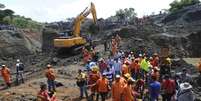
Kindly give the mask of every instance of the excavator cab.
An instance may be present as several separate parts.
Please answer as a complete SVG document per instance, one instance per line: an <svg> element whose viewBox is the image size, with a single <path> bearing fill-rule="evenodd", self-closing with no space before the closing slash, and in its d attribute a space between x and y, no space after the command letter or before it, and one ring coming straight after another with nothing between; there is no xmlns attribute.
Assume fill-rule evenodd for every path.
<svg viewBox="0 0 201 101"><path fill-rule="evenodd" d="M82 23L85 19L90 13L92 14L94 23L96 23L97 19L95 6L92 2L90 8L87 7L75 18L72 32L62 33L60 34L65 37L60 37L62 36L55 38L53 43L55 48L76 48L84 45L88 42L87 41L84 37L82 37L80 33L81 25ZM72 33L71 37L70 34L70 33Z"/></svg>

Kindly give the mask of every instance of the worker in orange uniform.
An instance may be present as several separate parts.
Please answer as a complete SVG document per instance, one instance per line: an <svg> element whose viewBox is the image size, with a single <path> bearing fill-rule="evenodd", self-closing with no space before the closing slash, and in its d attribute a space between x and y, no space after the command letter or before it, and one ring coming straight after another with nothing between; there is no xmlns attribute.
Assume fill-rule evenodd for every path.
<svg viewBox="0 0 201 101"><path fill-rule="evenodd" d="M198 64L198 69L201 76L201 58Z"/></svg>
<svg viewBox="0 0 201 101"><path fill-rule="evenodd" d="M100 74L98 70L98 67L97 66L94 66L93 65L92 70L89 74L89 78L88 85L92 85L93 86L89 86L91 91L91 96L94 101L94 96L96 95L97 91L97 85L93 85L96 84L97 80L101 79L100 78Z"/></svg>
<svg viewBox="0 0 201 101"><path fill-rule="evenodd" d="M50 64L49 65L48 63L47 68L45 72L45 75L47 79L48 89L50 92L55 92L56 91L56 87L55 82L56 74L54 70Z"/></svg>
<svg viewBox="0 0 201 101"><path fill-rule="evenodd" d="M8 88L11 87L11 76L9 68L5 65L2 65L1 74Z"/></svg>
<svg viewBox="0 0 201 101"><path fill-rule="evenodd" d="M130 78L132 79L129 79L127 84L128 85L124 86L122 94L123 101L134 101L134 92L132 88L134 88L132 86L134 83L135 82L134 79Z"/></svg>
<svg viewBox="0 0 201 101"><path fill-rule="evenodd" d="M122 83L120 79L121 79L120 75L116 75L115 81L113 82L112 87L112 101L122 101L122 99L123 101L122 96L123 89L125 85L123 82Z"/></svg>
<svg viewBox="0 0 201 101"><path fill-rule="evenodd" d="M45 84L41 84L40 87L40 91L38 93L37 97L37 101L58 101L56 98L56 94L55 93L53 94L54 93L50 94L48 93L47 89L47 85Z"/></svg>
<svg viewBox="0 0 201 101"><path fill-rule="evenodd" d="M120 46L121 38L119 35L120 34L116 34L115 38L117 45L118 48Z"/></svg>
<svg viewBox="0 0 201 101"><path fill-rule="evenodd" d="M101 96L101 98L102 100L100 101L105 101L107 96L107 95L110 90L111 89L109 85L109 81L106 77L106 75L107 74L103 73L102 78L99 79L96 83L96 84L98 88L98 92ZM95 101L98 101L99 97L100 96L97 96L97 100Z"/></svg>
<svg viewBox="0 0 201 101"><path fill-rule="evenodd" d="M114 56L117 52L117 43L114 37L112 39L112 55Z"/></svg>
<svg viewBox="0 0 201 101"><path fill-rule="evenodd" d="M129 73L130 73L129 66L130 64L128 60L126 60L122 66L122 75Z"/></svg>

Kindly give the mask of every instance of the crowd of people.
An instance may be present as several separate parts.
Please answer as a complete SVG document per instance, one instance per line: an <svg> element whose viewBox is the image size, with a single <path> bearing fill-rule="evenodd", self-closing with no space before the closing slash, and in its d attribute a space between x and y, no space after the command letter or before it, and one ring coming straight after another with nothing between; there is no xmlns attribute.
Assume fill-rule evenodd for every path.
<svg viewBox="0 0 201 101"><path fill-rule="evenodd" d="M12 26L13 25L0 24L0 30L16 30L16 27Z"/></svg>
<svg viewBox="0 0 201 101"><path fill-rule="evenodd" d="M107 57L100 57L93 46L91 49L83 48L82 52L83 54L83 61L84 65L83 68L79 69L76 78L76 83L79 88L80 92L80 99L83 99L84 97L90 101L98 101L100 96L101 101L106 101L106 99L112 99L112 101L139 101L140 98L143 101L159 101L160 99L163 101L194 101L195 97L192 90L192 79L188 69L183 68L181 73L172 73L171 63L171 59L168 57L161 57L156 53L149 55L143 52L139 54L131 51L125 51L119 50L121 38L117 35L111 38L111 54ZM42 101L57 101L56 96L56 85L55 81L56 77L56 73L51 64L47 64L45 72L45 76L47 79L47 86L46 83L40 85L41 90L39 92L37 97ZM24 65L18 58L16 65L16 84L24 83L24 76L23 78L24 70ZM1 71L1 75L6 84L8 88L11 87L11 73L9 69L6 65L2 65ZM198 66L201 73L201 59Z"/></svg>
<svg viewBox="0 0 201 101"><path fill-rule="evenodd" d="M110 98L114 101L137 101L140 99L144 101L159 101L160 99L163 101L194 101L195 97L192 90L192 80L189 69L185 68L184 67L180 73L173 73L171 66L171 59L168 57L161 57L156 53L148 56L146 53L137 54L131 51L124 51L118 50L119 43L116 39L114 36L112 39L111 55L105 58L101 57L98 57L98 60L93 57L96 52L92 51L88 51L84 48L83 54L85 66L81 69L79 69L77 78L77 85L80 89L80 99L84 99L84 94L86 98L94 101L94 100L98 101L101 95L101 101L105 101L106 99Z"/></svg>

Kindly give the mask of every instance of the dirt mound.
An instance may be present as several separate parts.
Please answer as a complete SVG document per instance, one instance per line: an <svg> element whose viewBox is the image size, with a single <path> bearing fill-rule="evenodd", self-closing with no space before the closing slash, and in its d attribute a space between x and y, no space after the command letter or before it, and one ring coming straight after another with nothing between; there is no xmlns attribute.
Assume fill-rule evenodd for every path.
<svg viewBox="0 0 201 101"><path fill-rule="evenodd" d="M36 52L40 47L40 43L36 43L38 42L34 40L33 39L28 37L21 31L15 31L3 30L1 31L0 32L0 45L1 49L0 50L0 55L1 53L0 57L8 57L19 56L23 56Z"/></svg>
<svg viewBox="0 0 201 101"><path fill-rule="evenodd" d="M196 21L197 23L197 21L201 21L201 17L200 19L201 13L201 5L199 4L195 5L194 5L186 7L180 10L173 13L171 13L165 17L162 21L163 23L174 24L176 23L177 24L192 23Z"/></svg>

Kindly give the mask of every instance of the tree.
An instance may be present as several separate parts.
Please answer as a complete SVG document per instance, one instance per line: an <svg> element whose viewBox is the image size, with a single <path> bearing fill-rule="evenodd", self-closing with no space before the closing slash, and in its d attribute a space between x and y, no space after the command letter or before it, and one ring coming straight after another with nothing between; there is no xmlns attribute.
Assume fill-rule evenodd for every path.
<svg viewBox="0 0 201 101"><path fill-rule="evenodd" d="M13 16L14 13L15 12L9 9L5 9L4 11L4 15L7 16Z"/></svg>
<svg viewBox="0 0 201 101"><path fill-rule="evenodd" d="M184 7L193 5L198 4L201 2L198 0L183 0L177 1L179 0L174 0L171 4L170 2L170 7L169 11L172 12L178 11L179 10L183 8Z"/></svg>
<svg viewBox="0 0 201 101"><path fill-rule="evenodd" d="M6 24L11 24L12 22L12 20L10 16L7 16L3 18L3 22Z"/></svg>
<svg viewBox="0 0 201 101"><path fill-rule="evenodd" d="M131 21L131 19L135 18L137 14L135 13L135 9L133 8L124 8L126 9L121 9L117 11L116 10L116 15L115 15L118 19L118 20L122 22L123 21L129 21L127 22Z"/></svg>

